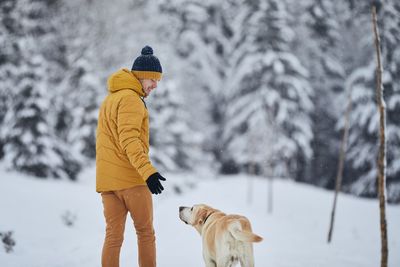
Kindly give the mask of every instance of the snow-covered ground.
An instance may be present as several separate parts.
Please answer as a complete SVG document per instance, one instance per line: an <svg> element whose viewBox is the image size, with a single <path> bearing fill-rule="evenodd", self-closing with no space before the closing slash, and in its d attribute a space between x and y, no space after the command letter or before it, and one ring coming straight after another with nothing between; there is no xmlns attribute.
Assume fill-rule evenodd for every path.
<svg viewBox="0 0 400 267"><path fill-rule="evenodd" d="M254 232L264 237L264 241L254 245L256 266L295 267L339 267L359 267L380 266L380 245L378 201L372 200L360 199L345 195L339 196L333 240L329 246L326 242L333 196L331 192L287 181L274 181L274 209L272 214L267 214L267 181L260 179L253 179L254 191L252 204L247 203L247 176L222 177L215 179L203 174L165 174L168 180L165 184L166 189L162 195L154 196L155 214L155 226L157 239L158 267L191 267L204 266L201 255L201 240L196 230L178 220L178 207L182 205L187 206L197 203L206 203L227 213L235 213L247 216L252 223ZM91 267L100 266L101 251L105 226L102 211L100 195L94 191L94 171L92 167L81 176L78 184L66 181L40 180L13 173L0 172L0 232L12 230L16 243L13 253L6 254L4 249L0 246L0 267L71 267L78 266ZM388 206L387 215L389 242L389 267L400 267L400 206ZM131 221L128 216L124 245L121 254L121 266L136 266L136 239ZM68 212L76 216L73 226L69 227L65 224L63 218ZM173 187L180 183L183 194L176 194Z"/></svg>

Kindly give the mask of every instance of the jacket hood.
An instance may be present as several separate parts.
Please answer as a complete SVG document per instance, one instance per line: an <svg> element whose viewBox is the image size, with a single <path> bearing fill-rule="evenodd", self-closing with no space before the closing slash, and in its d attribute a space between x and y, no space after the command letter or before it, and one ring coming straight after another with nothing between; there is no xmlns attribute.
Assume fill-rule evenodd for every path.
<svg viewBox="0 0 400 267"><path fill-rule="evenodd" d="M125 68L114 73L109 77L107 82L108 90L111 93L117 92L117 91L125 89L129 89L133 90L139 94L141 96L145 96L141 83L131 71Z"/></svg>

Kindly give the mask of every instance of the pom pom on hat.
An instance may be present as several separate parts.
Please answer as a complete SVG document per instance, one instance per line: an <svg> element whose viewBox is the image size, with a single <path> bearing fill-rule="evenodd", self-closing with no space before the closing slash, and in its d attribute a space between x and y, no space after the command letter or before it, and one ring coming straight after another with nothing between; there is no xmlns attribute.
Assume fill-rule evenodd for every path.
<svg viewBox="0 0 400 267"><path fill-rule="evenodd" d="M142 55L153 55L153 50L150 46L146 46L142 49L141 54Z"/></svg>

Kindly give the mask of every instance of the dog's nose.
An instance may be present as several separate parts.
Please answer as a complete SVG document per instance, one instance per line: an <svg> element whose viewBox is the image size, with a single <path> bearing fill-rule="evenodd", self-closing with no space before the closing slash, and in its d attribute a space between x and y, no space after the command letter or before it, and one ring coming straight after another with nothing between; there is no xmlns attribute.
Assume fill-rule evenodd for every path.
<svg viewBox="0 0 400 267"><path fill-rule="evenodd" d="M185 207L179 207L179 211L181 212L184 208Z"/></svg>

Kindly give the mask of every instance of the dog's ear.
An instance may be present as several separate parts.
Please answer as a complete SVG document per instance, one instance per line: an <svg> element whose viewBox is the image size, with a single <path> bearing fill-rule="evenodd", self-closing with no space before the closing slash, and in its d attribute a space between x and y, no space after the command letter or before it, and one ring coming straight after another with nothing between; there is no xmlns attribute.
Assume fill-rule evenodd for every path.
<svg viewBox="0 0 400 267"><path fill-rule="evenodd" d="M200 208L197 213L196 216L195 224L197 225L201 225L205 222L206 218L213 212L211 210L203 208Z"/></svg>
<svg viewBox="0 0 400 267"><path fill-rule="evenodd" d="M200 208L197 213L196 216L195 225L199 225L203 224L204 221L207 215L207 210L206 210L202 208Z"/></svg>

